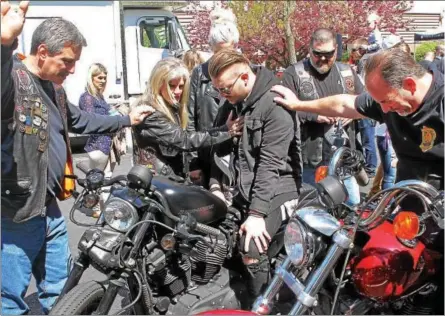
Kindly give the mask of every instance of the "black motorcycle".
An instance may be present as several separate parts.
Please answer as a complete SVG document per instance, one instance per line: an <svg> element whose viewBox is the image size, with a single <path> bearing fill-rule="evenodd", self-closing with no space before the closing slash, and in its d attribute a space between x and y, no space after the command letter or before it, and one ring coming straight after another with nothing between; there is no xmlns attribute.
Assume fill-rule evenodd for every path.
<svg viewBox="0 0 445 316"><path fill-rule="evenodd" d="M113 314L162 314L179 315L194 314L214 308L244 308L246 289L241 277L243 268L237 247L238 230L242 219L239 210L229 207L220 199L201 187L193 185L178 177L163 177L153 176L150 169L136 164L127 175L105 180L100 170L84 170L86 178L77 180L84 189L77 197L72 213L79 207L93 207L98 200L98 193L101 187L111 186L110 195L97 222L85 231L78 244L79 253L63 290L50 314L55 315L80 314L108 314L121 289L129 294L129 303ZM78 284L84 272L90 266L108 276L105 282L91 281L82 284ZM280 265L285 256L284 247L284 226L276 236L277 244L273 260L275 265ZM311 201L310 194L300 199ZM75 223L81 224L71 215Z"/></svg>

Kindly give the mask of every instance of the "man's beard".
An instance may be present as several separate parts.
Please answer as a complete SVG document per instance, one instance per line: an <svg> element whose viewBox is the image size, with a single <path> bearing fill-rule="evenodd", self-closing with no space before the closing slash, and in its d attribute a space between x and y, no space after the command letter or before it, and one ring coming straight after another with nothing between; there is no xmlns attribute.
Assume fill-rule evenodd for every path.
<svg viewBox="0 0 445 316"><path fill-rule="evenodd" d="M321 66L317 66L315 62L313 62L312 58L309 58L311 64L316 71L320 74L324 74L328 73L331 69L332 67L325 63L320 67Z"/></svg>

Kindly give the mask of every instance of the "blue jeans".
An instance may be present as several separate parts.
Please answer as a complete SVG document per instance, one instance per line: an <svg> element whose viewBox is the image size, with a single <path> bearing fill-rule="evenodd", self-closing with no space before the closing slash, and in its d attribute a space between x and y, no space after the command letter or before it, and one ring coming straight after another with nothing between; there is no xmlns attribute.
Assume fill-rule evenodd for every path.
<svg viewBox="0 0 445 316"><path fill-rule="evenodd" d="M386 139L385 136L377 136L376 139L381 162L383 170L382 189L386 189L391 187L394 185L396 174L396 168L391 166L391 162L392 158L391 156L392 148L392 144L390 139Z"/></svg>
<svg viewBox="0 0 445 316"><path fill-rule="evenodd" d="M369 176L375 176L376 169L377 165L377 151L375 143L375 125L371 119L360 119L358 122L358 126L361 137L362 143L363 152L365 157L365 169Z"/></svg>
<svg viewBox="0 0 445 316"><path fill-rule="evenodd" d="M2 286L1 290L2 302L2 315L9 314L17 315L27 313L29 308L24 300L31 278L31 274L35 276L39 301L45 314L48 313L61 291L67 279L71 266L71 258L66 224L55 198L47 206L47 217L35 217L23 223L14 223L11 219L2 217L1 224Z"/></svg>
<svg viewBox="0 0 445 316"><path fill-rule="evenodd" d="M348 193L348 198L345 204L352 207L358 204L359 204L361 199L359 186L354 176L347 176L344 180L344 185Z"/></svg>

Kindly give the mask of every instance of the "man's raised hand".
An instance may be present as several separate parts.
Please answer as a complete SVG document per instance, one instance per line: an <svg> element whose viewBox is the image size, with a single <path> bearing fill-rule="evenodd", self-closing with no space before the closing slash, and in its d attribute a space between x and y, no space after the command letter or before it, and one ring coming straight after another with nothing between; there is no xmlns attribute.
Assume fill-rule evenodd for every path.
<svg viewBox="0 0 445 316"><path fill-rule="evenodd" d="M1 1L1 44L7 46L12 45L14 41L17 37L22 31L25 21L26 12L28 11L29 1L21 1L18 6L13 6L7 1Z"/></svg>

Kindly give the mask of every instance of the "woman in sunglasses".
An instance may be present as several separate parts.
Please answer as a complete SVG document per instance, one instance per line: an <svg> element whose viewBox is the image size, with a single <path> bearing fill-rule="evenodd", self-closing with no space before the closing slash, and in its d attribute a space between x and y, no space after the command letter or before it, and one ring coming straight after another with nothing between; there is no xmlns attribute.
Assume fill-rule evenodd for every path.
<svg viewBox="0 0 445 316"><path fill-rule="evenodd" d="M157 111L141 124L133 128L133 135L135 140L134 153L135 163L146 165L156 174L167 176L174 175L183 177L187 176L188 171L185 165L184 153L195 151L204 147L210 147L226 141L232 137L240 135L243 125L241 120L232 120L230 115L225 125L203 132L194 132L186 131L188 120L187 104L189 89L189 71L181 60L173 58L167 58L158 62L153 69L144 94L137 101L135 105L149 104Z"/></svg>

